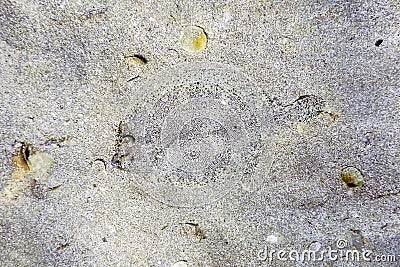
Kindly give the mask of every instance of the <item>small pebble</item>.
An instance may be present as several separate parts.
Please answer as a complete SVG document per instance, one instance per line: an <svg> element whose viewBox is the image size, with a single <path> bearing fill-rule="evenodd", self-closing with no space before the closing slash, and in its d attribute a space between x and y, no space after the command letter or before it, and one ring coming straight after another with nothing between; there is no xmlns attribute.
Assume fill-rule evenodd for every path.
<svg viewBox="0 0 400 267"><path fill-rule="evenodd" d="M279 233L275 233L275 234L268 235L266 239L267 242L271 244L277 244L282 242L284 238L284 236L283 235Z"/></svg>
<svg viewBox="0 0 400 267"><path fill-rule="evenodd" d="M321 243L317 241L313 241L309 246L308 249L313 251L317 251L316 252L320 250L322 246L322 244Z"/></svg>

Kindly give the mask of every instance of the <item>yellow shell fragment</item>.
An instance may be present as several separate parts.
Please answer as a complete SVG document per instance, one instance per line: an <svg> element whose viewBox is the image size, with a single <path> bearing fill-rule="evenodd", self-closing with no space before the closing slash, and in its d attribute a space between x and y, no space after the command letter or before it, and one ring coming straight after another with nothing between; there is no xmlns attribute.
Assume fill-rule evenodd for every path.
<svg viewBox="0 0 400 267"><path fill-rule="evenodd" d="M180 39L181 48L188 52L194 53L199 52L205 49L207 45L207 36L203 29L203 28L196 26L187 26L182 32Z"/></svg>
<svg viewBox="0 0 400 267"><path fill-rule="evenodd" d="M361 186L363 183L364 179L362 174L357 168L353 167L345 167L341 172L341 176L342 180L348 187L353 188Z"/></svg>
<svg viewBox="0 0 400 267"><path fill-rule="evenodd" d="M27 163L22 154L19 154L12 157L12 161L15 165L17 169L22 169L26 171L29 170L29 167Z"/></svg>

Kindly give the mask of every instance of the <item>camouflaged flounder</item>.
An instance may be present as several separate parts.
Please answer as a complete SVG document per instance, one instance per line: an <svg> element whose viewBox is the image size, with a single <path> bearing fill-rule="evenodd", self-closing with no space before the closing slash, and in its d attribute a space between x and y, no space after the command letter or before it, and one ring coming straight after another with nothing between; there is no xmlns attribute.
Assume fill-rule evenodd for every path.
<svg viewBox="0 0 400 267"><path fill-rule="evenodd" d="M292 103L287 105L278 104L266 96L249 78L226 66L218 64L196 64L196 66L188 65L181 65L172 70L165 71L145 82L141 88L141 96L121 125L116 153L111 161L114 166L131 172L136 184L158 200L174 206L198 206L220 198L238 184L254 186L260 175L266 176L273 157L266 146L269 135L278 127L291 122L309 120L323 110L323 100L316 96L302 96ZM261 157L263 167L259 166Z"/></svg>

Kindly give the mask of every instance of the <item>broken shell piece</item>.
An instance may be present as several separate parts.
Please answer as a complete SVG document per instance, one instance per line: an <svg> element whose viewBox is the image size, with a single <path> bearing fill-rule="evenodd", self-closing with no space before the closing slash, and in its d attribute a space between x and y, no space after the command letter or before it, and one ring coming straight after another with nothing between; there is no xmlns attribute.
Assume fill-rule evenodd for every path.
<svg viewBox="0 0 400 267"><path fill-rule="evenodd" d="M15 165L16 169L12 172L9 180L8 180L6 185L0 193L0 202L3 200L7 201L11 201L19 199L24 192L30 187L34 190L36 190L35 186L37 181L45 179L48 175L48 172L54 164L54 160L53 156L45 152L39 151L33 151L30 145L26 145L24 144L21 148L20 154L14 156L12 160ZM35 192L39 194L36 196L41 196L40 192ZM30 173L32 179L28 179Z"/></svg>
<svg viewBox="0 0 400 267"><path fill-rule="evenodd" d="M206 34L203 29L203 28L196 26L187 26L183 31L180 38L180 42L182 49L183 49L188 52L194 53L199 52L205 49L206 48L208 39Z"/></svg>
<svg viewBox="0 0 400 267"><path fill-rule="evenodd" d="M144 56L137 54L136 55L130 56L125 56L123 60L123 62L129 65L133 65L135 64L144 66L148 61Z"/></svg>
<svg viewBox="0 0 400 267"><path fill-rule="evenodd" d="M175 263L171 266L174 267L187 267L188 266L186 261L179 261Z"/></svg>
<svg viewBox="0 0 400 267"><path fill-rule="evenodd" d="M25 159L22 154L18 154L18 155L13 156L12 161L15 165L17 169L22 169L26 171L29 170L29 167L26 160Z"/></svg>
<svg viewBox="0 0 400 267"><path fill-rule="evenodd" d="M27 161L30 170L40 175L41 174L45 174L50 170L54 163L54 159L52 155L45 152L39 151L32 155L31 155Z"/></svg>

